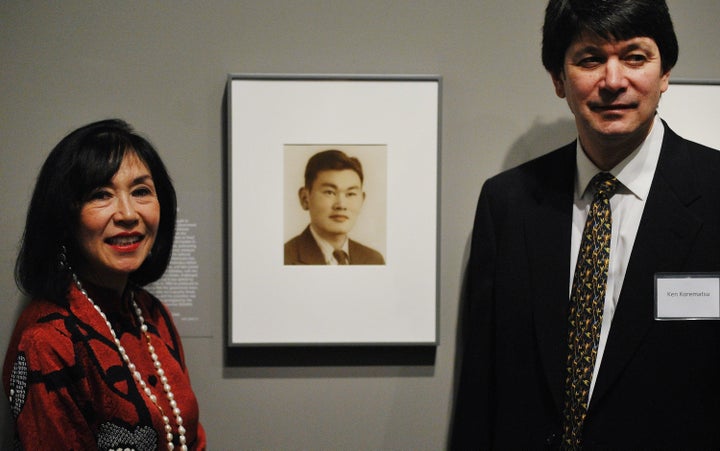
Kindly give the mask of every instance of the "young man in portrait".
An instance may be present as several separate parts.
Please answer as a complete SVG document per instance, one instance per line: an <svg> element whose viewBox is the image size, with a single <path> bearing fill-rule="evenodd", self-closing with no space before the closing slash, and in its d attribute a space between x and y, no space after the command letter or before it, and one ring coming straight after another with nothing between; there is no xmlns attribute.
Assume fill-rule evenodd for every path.
<svg viewBox="0 0 720 451"><path fill-rule="evenodd" d="M356 222L363 206L366 195L363 189L364 178L362 165L356 157L350 157L340 150L332 149L316 153L308 161L305 171L305 184L297 191L301 207L310 213L310 223L301 234L286 242L284 246L284 265L384 265L384 257L377 251L352 240L348 236Z"/></svg>

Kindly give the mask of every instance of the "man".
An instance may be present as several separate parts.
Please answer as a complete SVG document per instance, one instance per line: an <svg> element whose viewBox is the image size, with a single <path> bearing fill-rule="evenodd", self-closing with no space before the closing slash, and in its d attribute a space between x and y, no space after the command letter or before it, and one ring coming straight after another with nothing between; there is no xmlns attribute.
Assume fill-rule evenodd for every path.
<svg viewBox="0 0 720 451"><path fill-rule="evenodd" d="M453 449L539 449L544 447L574 449L719 449L720 439L720 324L716 321L660 321L655 318L657 277L677 272L693 291L698 273L720 272L720 153L681 138L656 116L656 108L677 58L678 46L665 0L549 0L543 30L543 61L559 98L565 98L575 119L578 141L488 180L480 194L467 273L467 307L464 318L461 371L452 432Z"/></svg>
<svg viewBox="0 0 720 451"><path fill-rule="evenodd" d="M286 265L384 265L384 259L380 253L355 241L349 239L348 235L352 229L359 215L365 199L363 188L363 172L361 164L357 158L347 156L344 152L333 149L317 153L310 158L305 169L305 185L298 190L301 207L310 213L310 225L299 235L284 244L284 260Z"/></svg>

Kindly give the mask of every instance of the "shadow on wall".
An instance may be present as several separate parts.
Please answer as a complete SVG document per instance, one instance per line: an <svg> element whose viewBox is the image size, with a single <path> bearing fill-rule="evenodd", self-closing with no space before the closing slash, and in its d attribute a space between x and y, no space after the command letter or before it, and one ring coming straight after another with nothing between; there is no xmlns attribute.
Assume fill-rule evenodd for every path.
<svg viewBox="0 0 720 451"><path fill-rule="evenodd" d="M502 166L503 170L507 170L532 159L540 156L558 148L576 139L577 133L574 120L571 118L561 118L550 123L546 123L536 118L528 131L522 135L513 143L508 152Z"/></svg>
<svg viewBox="0 0 720 451"><path fill-rule="evenodd" d="M502 169L507 170L552 151L576 139L577 133L574 120L570 118L560 118L549 124L536 119L528 131L520 136L513 144L509 150L503 163ZM456 346L454 364L454 369L451 411L450 416L448 440L447 445L451 446L452 436L452 427L454 420L454 407L456 396L463 351L463 338L468 326L465 322L468 305L466 291L468 278L472 275L467 273L467 264L469 259L472 237L472 231L466 241L465 249L463 253L463 270L460 294L455 342Z"/></svg>

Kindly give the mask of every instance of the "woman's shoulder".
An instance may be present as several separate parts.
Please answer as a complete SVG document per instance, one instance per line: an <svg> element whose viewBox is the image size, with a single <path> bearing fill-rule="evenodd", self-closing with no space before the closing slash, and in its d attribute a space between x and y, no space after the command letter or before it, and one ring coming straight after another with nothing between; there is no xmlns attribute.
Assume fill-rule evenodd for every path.
<svg viewBox="0 0 720 451"><path fill-rule="evenodd" d="M53 336L57 334L66 335L68 323L74 315L68 308L44 299L36 299L31 301L25 307L18 318L15 330L18 333L39 338L45 335L49 335Z"/></svg>
<svg viewBox="0 0 720 451"><path fill-rule="evenodd" d="M47 300L33 300L24 308L17 321L8 348L5 363L17 360L18 356L37 362L42 362L43 366L55 367L72 362L74 358L73 341L71 330L75 322L72 314L68 309Z"/></svg>

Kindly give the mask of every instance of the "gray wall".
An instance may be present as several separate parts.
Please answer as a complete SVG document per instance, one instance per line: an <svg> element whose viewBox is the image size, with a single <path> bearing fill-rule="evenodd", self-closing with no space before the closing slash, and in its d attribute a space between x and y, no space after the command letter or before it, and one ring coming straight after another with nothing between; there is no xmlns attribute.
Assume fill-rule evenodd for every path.
<svg viewBox="0 0 720 451"><path fill-rule="evenodd" d="M544 0L413 1L347 0L168 1L134 2L66 0L62 2L6 0L0 2L0 315L0 349L4 351L22 299L13 282L12 268L35 175L51 147L69 130L96 119L121 116L149 135L167 162L178 189L182 209L193 209L182 201L205 194L211 199L198 245L202 298L211 322L212 338L185 338L184 344L211 449L441 449L445 448L453 388L457 313L474 207L482 182L489 176L570 140L574 130L565 103L556 98L539 61L540 35ZM269 73L441 74L444 78L442 130L439 283L440 342L433 365L266 367L232 367L224 364L224 301L222 297L222 213L223 97L227 73ZM716 0L669 0L682 50L674 78L720 79L720 3ZM8 440L7 402L0 399L0 436Z"/></svg>

